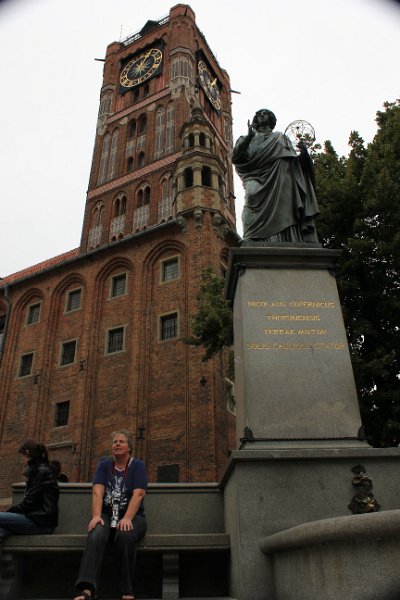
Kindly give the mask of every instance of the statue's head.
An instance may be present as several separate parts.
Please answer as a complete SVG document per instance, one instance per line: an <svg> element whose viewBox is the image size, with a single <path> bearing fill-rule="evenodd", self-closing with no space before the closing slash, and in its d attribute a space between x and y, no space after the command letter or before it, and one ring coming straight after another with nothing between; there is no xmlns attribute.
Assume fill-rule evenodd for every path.
<svg viewBox="0 0 400 600"><path fill-rule="evenodd" d="M255 113L252 124L255 129L262 125L268 125L273 130L276 124L277 120L275 114L271 110L267 109L260 109Z"/></svg>

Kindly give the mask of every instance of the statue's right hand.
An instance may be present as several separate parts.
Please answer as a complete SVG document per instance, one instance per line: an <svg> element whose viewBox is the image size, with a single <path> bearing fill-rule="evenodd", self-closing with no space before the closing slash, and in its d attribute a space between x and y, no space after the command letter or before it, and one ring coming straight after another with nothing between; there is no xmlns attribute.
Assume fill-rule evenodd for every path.
<svg viewBox="0 0 400 600"><path fill-rule="evenodd" d="M251 138L255 135L255 131L251 122L248 119L248 137Z"/></svg>

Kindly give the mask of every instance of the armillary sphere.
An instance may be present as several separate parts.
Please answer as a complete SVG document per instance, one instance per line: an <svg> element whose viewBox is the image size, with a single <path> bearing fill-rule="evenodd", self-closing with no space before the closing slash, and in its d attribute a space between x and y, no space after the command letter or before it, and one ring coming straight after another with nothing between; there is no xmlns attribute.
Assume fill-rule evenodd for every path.
<svg viewBox="0 0 400 600"><path fill-rule="evenodd" d="M304 120L297 120L290 123L287 127L284 133L289 138L293 145L297 151L297 146L300 141L303 141L307 147L311 147L315 140L315 131L312 125L308 122Z"/></svg>

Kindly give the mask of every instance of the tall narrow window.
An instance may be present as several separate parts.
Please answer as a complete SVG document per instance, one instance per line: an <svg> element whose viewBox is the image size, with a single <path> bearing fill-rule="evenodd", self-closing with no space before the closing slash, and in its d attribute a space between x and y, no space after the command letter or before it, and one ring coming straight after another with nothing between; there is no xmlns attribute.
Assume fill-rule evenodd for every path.
<svg viewBox="0 0 400 600"><path fill-rule="evenodd" d="M27 323L28 325L37 323L39 322L41 303L37 303L29 306L28 309Z"/></svg>
<svg viewBox="0 0 400 600"><path fill-rule="evenodd" d="M155 145L155 159L159 158L164 155L165 145L165 110L162 106L157 110L156 117Z"/></svg>
<svg viewBox="0 0 400 600"><path fill-rule="evenodd" d="M102 224L103 216L103 206L96 206L96 207L93 214L93 226L96 227Z"/></svg>
<svg viewBox="0 0 400 600"><path fill-rule="evenodd" d="M111 137L109 134L105 134L103 141L102 150L99 169L98 180L98 186L105 182L106 178L108 163L109 156L111 143Z"/></svg>
<svg viewBox="0 0 400 600"><path fill-rule="evenodd" d="M202 185L207 187L211 187L211 168L207 166L203 166L201 171L201 175Z"/></svg>
<svg viewBox="0 0 400 600"><path fill-rule="evenodd" d="M138 156L138 165L139 167L143 167L145 164L145 156L144 152L140 152Z"/></svg>
<svg viewBox="0 0 400 600"><path fill-rule="evenodd" d="M81 296L82 292L81 289L80 289L69 291L67 297L66 312L69 312L79 310L81 307Z"/></svg>
<svg viewBox="0 0 400 600"><path fill-rule="evenodd" d="M183 83L187 86L190 82L194 83L194 73L193 64L187 57L183 56L178 57L173 59L171 63L171 69L170 73L171 79L180 78L181 81L178 83Z"/></svg>
<svg viewBox="0 0 400 600"><path fill-rule="evenodd" d="M145 133L146 131L147 120L145 115L141 115L139 119L139 125L138 130L139 128L139 134Z"/></svg>
<svg viewBox="0 0 400 600"><path fill-rule="evenodd" d="M144 190L144 204L150 204L151 195L151 191L149 186L146 186Z"/></svg>
<svg viewBox="0 0 400 600"><path fill-rule="evenodd" d="M111 297L115 297L120 296L125 294L126 288L126 273L112 277L111 290Z"/></svg>
<svg viewBox="0 0 400 600"><path fill-rule="evenodd" d="M116 166L117 160L118 142L119 132L117 129L112 133L111 147L107 175L107 181L113 179L116 175Z"/></svg>
<svg viewBox="0 0 400 600"><path fill-rule="evenodd" d="M70 401L60 402L56 403L55 408L55 413L54 426L59 427L64 426L68 424L69 415Z"/></svg>
<svg viewBox="0 0 400 600"><path fill-rule="evenodd" d="M174 106L171 102L167 107L166 128L166 144L165 153L168 154L173 153L175 148L174 139L175 132L174 115Z"/></svg>
<svg viewBox="0 0 400 600"><path fill-rule="evenodd" d="M29 376L32 372L33 357L33 353L27 353L29 354L22 355L20 360L19 377Z"/></svg>
<svg viewBox="0 0 400 600"><path fill-rule="evenodd" d="M173 202L173 197L171 187L171 178L169 175L162 180L161 189L161 199L159 205L159 221L167 221L173 214L173 210L172 206Z"/></svg>
<svg viewBox="0 0 400 600"><path fill-rule="evenodd" d="M166 200L170 195L169 183L169 179L165 178L162 183L161 193L162 199L162 200Z"/></svg>
<svg viewBox="0 0 400 600"><path fill-rule="evenodd" d="M178 334L178 317L177 313L170 313L172 314L165 315L160 318L160 337L161 341L176 338Z"/></svg>
<svg viewBox="0 0 400 600"><path fill-rule="evenodd" d="M108 331L107 348L107 354L118 352L123 350L124 336L124 327L118 327Z"/></svg>
<svg viewBox="0 0 400 600"><path fill-rule="evenodd" d="M128 138L132 138L135 137L136 133L136 121L134 120L130 122L128 132Z"/></svg>
<svg viewBox="0 0 400 600"><path fill-rule="evenodd" d="M169 259L162 262L162 281L165 282L179 278L179 264L178 259L176 256L175 258Z"/></svg>
<svg viewBox="0 0 400 600"><path fill-rule="evenodd" d="M110 93L105 93L102 97L100 102L99 111L99 116L105 115L110 113L111 109L112 94Z"/></svg>
<svg viewBox="0 0 400 600"><path fill-rule="evenodd" d="M189 187L193 186L193 171L191 167L187 167L184 171L184 185L185 189Z"/></svg>
<svg viewBox="0 0 400 600"><path fill-rule="evenodd" d="M71 340L73 341L64 342L62 345L60 363L61 366L72 364L75 362L76 340Z"/></svg>

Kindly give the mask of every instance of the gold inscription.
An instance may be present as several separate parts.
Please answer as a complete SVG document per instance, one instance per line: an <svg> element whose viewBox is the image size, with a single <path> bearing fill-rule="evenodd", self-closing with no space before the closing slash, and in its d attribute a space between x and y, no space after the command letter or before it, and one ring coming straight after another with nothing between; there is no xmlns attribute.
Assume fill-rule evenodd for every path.
<svg viewBox="0 0 400 600"><path fill-rule="evenodd" d="M324 343L276 343L272 344L268 343L247 343L247 349L250 350L341 350L345 349L345 343L326 342Z"/></svg>
<svg viewBox="0 0 400 600"><path fill-rule="evenodd" d="M287 307L296 308L335 308L336 303L331 301L311 301L299 300L287 302L285 301L280 301L252 300L247 303L249 308L283 308Z"/></svg>
<svg viewBox="0 0 400 600"><path fill-rule="evenodd" d="M280 335L326 335L328 331L327 329L301 329L297 330L291 329L264 329L264 334L273 336Z"/></svg>
<svg viewBox="0 0 400 600"><path fill-rule="evenodd" d="M295 335L296 333L296 331L292 329L265 329L264 332L267 335Z"/></svg>
<svg viewBox="0 0 400 600"><path fill-rule="evenodd" d="M266 315L267 320L282 321L320 321L320 315L269 315L270 314Z"/></svg>

